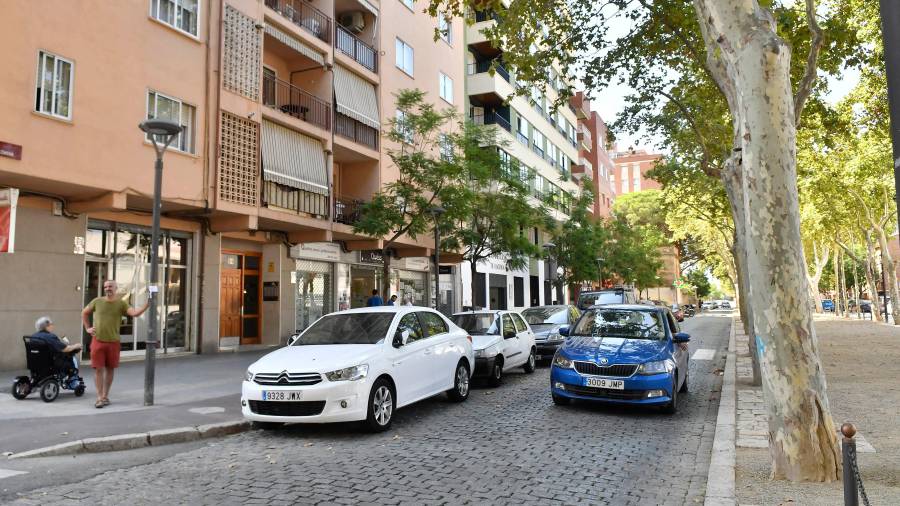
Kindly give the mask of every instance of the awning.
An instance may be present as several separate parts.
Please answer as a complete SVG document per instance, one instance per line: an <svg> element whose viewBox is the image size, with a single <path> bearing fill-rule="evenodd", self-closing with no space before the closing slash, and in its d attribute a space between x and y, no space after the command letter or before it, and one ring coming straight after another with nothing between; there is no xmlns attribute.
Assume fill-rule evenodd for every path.
<svg viewBox="0 0 900 506"><path fill-rule="evenodd" d="M295 188L327 196L329 191L324 149L319 141L269 121L263 121L262 136L262 153L263 179Z"/></svg>
<svg viewBox="0 0 900 506"><path fill-rule="evenodd" d="M380 129L380 125L376 92L374 85L350 71L345 69L339 65L334 65L334 89L336 105L336 111L352 118L375 129Z"/></svg>
<svg viewBox="0 0 900 506"><path fill-rule="evenodd" d="M366 0L358 0L359 3L366 9L376 16L376 17L379 16L379 11L377 7L376 7L371 3Z"/></svg>
<svg viewBox="0 0 900 506"><path fill-rule="evenodd" d="M275 27L269 24L265 24L265 33L271 36L317 63L324 66L325 64L324 56L319 52Z"/></svg>

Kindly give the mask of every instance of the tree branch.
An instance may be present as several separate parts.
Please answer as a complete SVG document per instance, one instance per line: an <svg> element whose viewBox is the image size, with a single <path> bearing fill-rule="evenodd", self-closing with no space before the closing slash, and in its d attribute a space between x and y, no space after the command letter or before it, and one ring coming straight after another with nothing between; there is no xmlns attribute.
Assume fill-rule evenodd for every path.
<svg viewBox="0 0 900 506"><path fill-rule="evenodd" d="M812 91L813 86L817 77L817 59L822 46L824 42L824 37L821 29L816 19L816 9L815 0L806 0L806 14L807 22L811 35L811 44L807 59L805 73L798 86L794 99L795 124L799 124L803 109L808 98Z"/></svg>
<svg viewBox="0 0 900 506"><path fill-rule="evenodd" d="M701 162L701 168L705 174L716 179L720 178L721 172L716 168L710 166L710 158L711 158L705 137L695 121L693 116L683 103L672 95L664 90L658 92L665 97L679 109L689 124L694 133L697 137L703 152L703 158Z"/></svg>

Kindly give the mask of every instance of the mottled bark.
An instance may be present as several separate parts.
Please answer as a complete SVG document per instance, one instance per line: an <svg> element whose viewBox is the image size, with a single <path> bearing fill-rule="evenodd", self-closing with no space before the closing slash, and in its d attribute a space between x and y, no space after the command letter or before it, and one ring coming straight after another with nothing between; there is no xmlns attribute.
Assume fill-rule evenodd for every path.
<svg viewBox="0 0 900 506"><path fill-rule="evenodd" d="M875 232L879 242L881 253L884 272L884 278L886 285L885 289L890 295L890 300L894 302L891 305L891 313L895 325L900 324L900 306L897 302L900 298L898 298L898 289L895 263L889 251L889 247L888 240L883 227L878 227Z"/></svg>
<svg viewBox="0 0 900 506"><path fill-rule="evenodd" d="M734 220L735 228L732 253L738 277L739 308L741 313L742 325L747 336L756 336L753 325L753 310L749 293L750 287L749 274L746 267L745 222L744 210L742 205L743 199L741 172L735 169L734 159L728 163L722 173ZM748 339L748 352L751 358L753 376L752 385L757 386L762 385L762 380L758 354L754 339Z"/></svg>
<svg viewBox="0 0 900 506"><path fill-rule="evenodd" d="M745 225L745 266L749 280L749 302L759 356L769 423L769 449L773 461L772 478L796 481L832 481L840 478L840 451L826 393L826 385L808 301L808 284L801 238L796 169L796 141L795 104L790 79L790 46L777 35L773 17L754 0L693 0L707 47L708 67L727 99L734 121L736 144L742 158L734 168L742 173L743 202L733 204L742 206Z"/></svg>
<svg viewBox="0 0 900 506"><path fill-rule="evenodd" d="M830 255L830 249L826 246L821 255L817 244L813 242L813 273L809 275L810 298L814 305L815 310L818 314L823 312L822 303L822 298L819 289L819 282L829 259Z"/></svg>
<svg viewBox="0 0 900 506"><path fill-rule="evenodd" d="M870 231L863 228L863 233L867 249L866 262L866 278L874 319L879 322L883 321L883 315L881 302L878 296L877 285L878 271L876 267L879 262L878 257L875 250Z"/></svg>

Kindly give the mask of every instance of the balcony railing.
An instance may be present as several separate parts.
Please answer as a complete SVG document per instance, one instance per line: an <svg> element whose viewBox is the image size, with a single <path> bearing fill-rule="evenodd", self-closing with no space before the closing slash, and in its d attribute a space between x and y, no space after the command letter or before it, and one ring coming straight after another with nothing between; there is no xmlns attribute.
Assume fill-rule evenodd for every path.
<svg viewBox="0 0 900 506"><path fill-rule="evenodd" d="M335 134L336 134L368 147L374 150L378 150L378 140L379 134L378 130L362 123L348 116L339 113L335 113Z"/></svg>
<svg viewBox="0 0 900 506"><path fill-rule="evenodd" d="M488 111L483 114L473 114L470 119L477 125L497 125L506 130L511 132L511 125L508 119L500 115L495 111Z"/></svg>
<svg viewBox="0 0 900 506"><path fill-rule="evenodd" d="M492 60L485 60L467 64L467 71L469 75L471 75L489 72L492 64ZM509 83L510 81L510 75L508 70L504 67L502 63L498 61L494 68L496 73Z"/></svg>
<svg viewBox="0 0 900 506"><path fill-rule="evenodd" d="M289 210L298 213L304 213L323 217L328 215L328 195L323 195L302 190L283 185L270 181L264 181L263 186L262 199L265 206L271 208L275 207L284 210Z"/></svg>
<svg viewBox="0 0 900 506"><path fill-rule="evenodd" d="M475 22L481 22L494 20L495 21L499 21L499 15L495 11L491 10L484 10L480 11L475 11Z"/></svg>
<svg viewBox="0 0 900 506"><path fill-rule="evenodd" d="M335 44L338 49L372 72L377 72L377 53L375 49L361 40L343 27L338 25L336 28L336 35Z"/></svg>
<svg viewBox="0 0 900 506"><path fill-rule="evenodd" d="M268 75L264 75L263 104L330 131L331 108L330 104L291 84Z"/></svg>
<svg viewBox="0 0 900 506"><path fill-rule="evenodd" d="M334 202L333 222L342 223L348 225L354 225L360 219L362 206L366 203L365 201L354 197L338 196L336 194Z"/></svg>
<svg viewBox="0 0 900 506"><path fill-rule="evenodd" d="M331 39L332 22L331 18L321 11L309 4L307 0L265 0L265 5L291 20L294 24L310 33L325 42L330 43Z"/></svg>

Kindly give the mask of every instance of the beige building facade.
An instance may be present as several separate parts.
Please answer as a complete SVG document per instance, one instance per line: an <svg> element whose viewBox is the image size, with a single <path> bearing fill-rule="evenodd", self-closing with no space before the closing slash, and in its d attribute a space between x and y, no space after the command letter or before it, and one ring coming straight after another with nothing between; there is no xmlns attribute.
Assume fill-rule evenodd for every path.
<svg viewBox="0 0 900 506"><path fill-rule="evenodd" d="M213 353L243 346L274 345L329 311L359 306L378 281L381 240L352 233L360 204L396 175L381 138L395 112L392 96L402 88L421 88L438 106L463 108L464 76L463 21L440 22L449 40L433 40L438 21L401 0L154 0L115 2L50 0L40 8L56 13L38 23L31 3L18 2L5 6L0 32L8 72L0 80L0 143L19 156L0 156L0 188L18 188L15 253L0 254L0 327L8 330L0 339L6 352L0 358L0 370L22 369L26 361L21 336L32 333L35 318L49 314L61 335L90 344L80 324L80 309L98 293L104 279L117 279L121 297L139 306L147 300L154 150L137 123L151 117L175 120L185 129L164 156L159 328L163 352ZM428 259L434 244L406 239L398 243L391 288L425 305L432 298ZM121 322L124 355L143 355L149 322L146 315Z"/></svg>

